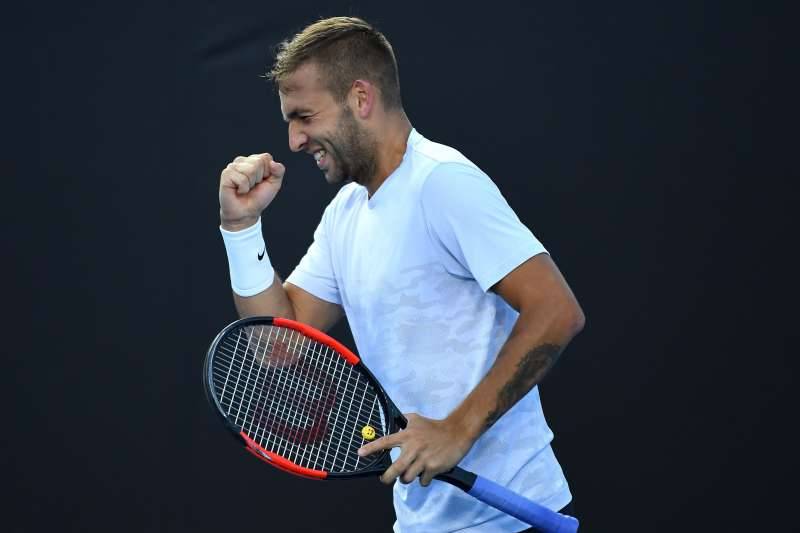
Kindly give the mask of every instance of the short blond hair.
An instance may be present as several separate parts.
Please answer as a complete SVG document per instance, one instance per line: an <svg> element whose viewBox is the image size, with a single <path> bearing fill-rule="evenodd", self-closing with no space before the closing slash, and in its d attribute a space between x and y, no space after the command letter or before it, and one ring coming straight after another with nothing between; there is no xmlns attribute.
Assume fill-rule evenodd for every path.
<svg viewBox="0 0 800 533"><path fill-rule="evenodd" d="M316 21L291 38L279 44L274 66L266 75L280 89L280 84L303 64L312 62L317 65L326 86L338 101L343 102L356 79L363 79L374 83L379 89L384 106L390 109L402 108L397 62L391 45L384 35L362 19L351 17L334 17Z"/></svg>

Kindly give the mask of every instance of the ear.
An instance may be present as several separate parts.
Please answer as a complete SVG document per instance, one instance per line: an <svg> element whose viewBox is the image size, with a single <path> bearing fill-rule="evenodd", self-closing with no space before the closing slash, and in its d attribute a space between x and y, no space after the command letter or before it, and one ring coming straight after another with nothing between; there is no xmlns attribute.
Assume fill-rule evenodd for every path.
<svg viewBox="0 0 800 533"><path fill-rule="evenodd" d="M376 86L369 81L359 79L354 82L351 88L349 98L351 106L355 115L361 119L367 119L372 113L376 104L378 95Z"/></svg>

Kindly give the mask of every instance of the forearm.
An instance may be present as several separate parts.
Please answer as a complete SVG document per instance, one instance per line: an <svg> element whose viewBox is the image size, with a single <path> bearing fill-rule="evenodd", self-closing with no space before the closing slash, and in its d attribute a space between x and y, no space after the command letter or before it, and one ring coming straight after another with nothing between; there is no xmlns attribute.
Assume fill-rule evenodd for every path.
<svg viewBox="0 0 800 533"><path fill-rule="evenodd" d="M523 310L494 363L486 375L447 419L460 426L473 442L536 385L540 383L570 341L582 328L583 316L576 306L559 313L548 313L550 317L539 317L532 311Z"/></svg>
<svg viewBox="0 0 800 533"><path fill-rule="evenodd" d="M229 230L223 227L222 232L228 255L232 288L235 306L240 317L263 316L282 317L302 322L324 331L331 327L341 318L343 311L340 305L323 300L288 282L283 283L270 263L259 222L243 229Z"/></svg>
<svg viewBox="0 0 800 533"><path fill-rule="evenodd" d="M283 285L282 281L275 272L273 284L265 290L255 295L247 297L233 293L234 301L239 317L242 318L253 316L269 316L295 319L295 312L288 294Z"/></svg>
<svg viewBox="0 0 800 533"><path fill-rule="evenodd" d="M294 319L296 314L289 295L271 264L262 233L260 218L244 220L235 224L221 218L221 230L228 258L230 275L234 301L238 313L241 318L253 316L270 316Z"/></svg>

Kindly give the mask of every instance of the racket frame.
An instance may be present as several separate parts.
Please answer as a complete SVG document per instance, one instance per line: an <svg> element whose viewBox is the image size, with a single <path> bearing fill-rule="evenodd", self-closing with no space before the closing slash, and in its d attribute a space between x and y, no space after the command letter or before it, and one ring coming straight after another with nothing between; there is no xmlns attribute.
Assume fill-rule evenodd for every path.
<svg viewBox="0 0 800 533"><path fill-rule="evenodd" d="M372 386L383 409L387 429L386 436L405 428L407 420L389 397L371 371L361 362L360 358L342 344L325 334L304 324L286 318L263 316L242 318L233 322L220 331L210 345L204 363L203 382L206 398L221 418L225 426L238 442L251 454L274 467L309 479L345 479L381 475L392 463L389 450L384 450L372 456L372 460L354 472L329 472L302 467L275 453L264 449L244 432L243 428L235 423L234 418L226 414L213 389L213 361L220 343L227 338L232 330L255 326L269 326L282 327L294 330L330 348L362 374Z"/></svg>

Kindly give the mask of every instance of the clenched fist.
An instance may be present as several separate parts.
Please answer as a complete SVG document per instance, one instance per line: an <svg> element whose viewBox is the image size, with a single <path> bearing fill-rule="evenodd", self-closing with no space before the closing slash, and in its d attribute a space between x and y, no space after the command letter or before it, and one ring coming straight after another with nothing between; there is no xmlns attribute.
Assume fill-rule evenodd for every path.
<svg viewBox="0 0 800 533"><path fill-rule="evenodd" d="M271 155L267 153L251 155L247 157L239 156L226 166L221 174L219 191L220 213L221 226L228 231L237 231L251 226L256 223L263 210L270 204L280 189L285 171L285 166L273 160Z"/></svg>

